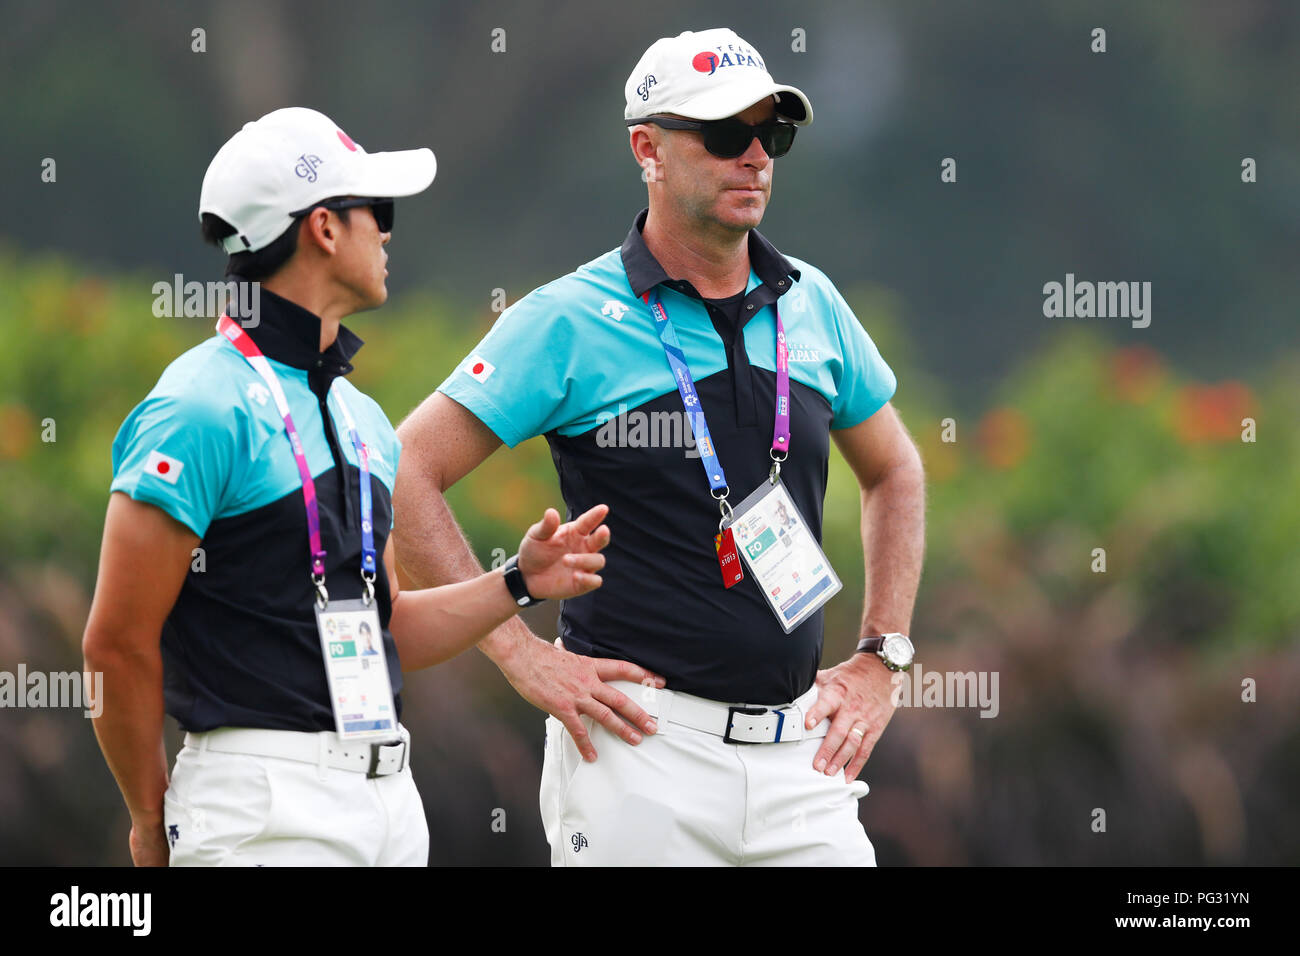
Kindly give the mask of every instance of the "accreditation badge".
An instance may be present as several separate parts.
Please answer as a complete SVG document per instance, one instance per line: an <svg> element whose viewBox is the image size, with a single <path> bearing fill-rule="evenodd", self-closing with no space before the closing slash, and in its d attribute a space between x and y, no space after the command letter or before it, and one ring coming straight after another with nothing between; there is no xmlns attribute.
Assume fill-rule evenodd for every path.
<svg viewBox="0 0 1300 956"><path fill-rule="evenodd" d="M734 539L741 555L787 635L828 601L843 586L782 482L766 480L737 506L726 527L734 532Z"/></svg>
<svg viewBox="0 0 1300 956"><path fill-rule="evenodd" d="M315 608L337 734L344 740L383 738L392 740L399 733L381 628L375 603L357 600L331 601L322 608L318 603Z"/></svg>

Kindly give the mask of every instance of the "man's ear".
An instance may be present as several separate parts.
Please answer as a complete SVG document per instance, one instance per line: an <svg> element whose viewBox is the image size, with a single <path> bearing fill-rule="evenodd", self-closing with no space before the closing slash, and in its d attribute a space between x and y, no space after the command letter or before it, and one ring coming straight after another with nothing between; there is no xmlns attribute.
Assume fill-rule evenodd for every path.
<svg viewBox="0 0 1300 956"><path fill-rule="evenodd" d="M322 207L316 207L306 215L300 227L299 240L299 247L309 246L328 255L334 254L341 224L332 212Z"/></svg>
<svg viewBox="0 0 1300 956"><path fill-rule="evenodd" d="M662 180L660 148L655 128L650 124L641 124L631 128L629 132L630 147L642 172L641 177L645 183Z"/></svg>

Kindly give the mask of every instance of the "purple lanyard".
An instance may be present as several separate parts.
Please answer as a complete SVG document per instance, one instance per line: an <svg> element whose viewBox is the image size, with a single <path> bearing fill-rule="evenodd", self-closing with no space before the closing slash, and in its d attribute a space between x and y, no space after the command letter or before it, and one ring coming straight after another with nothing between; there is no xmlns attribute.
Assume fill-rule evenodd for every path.
<svg viewBox="0 0 1300 956"><path fill-rule="evenodd" d="M311 575L317 590L318 602L322 607L328 603L328 592L325 587L325 554L321 537L319 511L314 482L297 429L294 424L286 397L274 371L256 343L228 316L222 315L216 329L232 343L266 383L282 417L301 480L308 527ZM362 577L366 584L366 604L373 598L373 583L376 572L376 555L373 540L372 509L368 455L348 408L341 395L337 395L358 459L361 478Z"/></svg>
<svg viewBox="0 0 1300 956"><path fill-rule="evenodd" d="M655 288L643 297L649 308L690 422L710 488L710 495L720 502L720 510L724 516L731 510L726 501L729 491L723 469L712 442L700 400L680 342ZM774 461L769 480L774 481L779 474L781 462L789 456L790 434L788 352L784 330L778 307L773 303L776 314L776 355L777 377L774 430L770 455ZM738 331L744 348L743 328Z"/></svg>

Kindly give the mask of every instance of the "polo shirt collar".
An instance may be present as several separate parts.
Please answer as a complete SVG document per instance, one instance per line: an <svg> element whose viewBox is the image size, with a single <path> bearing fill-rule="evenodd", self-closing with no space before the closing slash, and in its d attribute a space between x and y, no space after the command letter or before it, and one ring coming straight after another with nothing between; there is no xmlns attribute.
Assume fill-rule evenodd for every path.
<svg viewBox="0 0 1300 956"><path fill-rule="evenodd" d="M672 279L646 246L642 233L648 213L648 207L639 213L621 248L621 259L634 295L639 298L661 283L696 298L702 298L688 281ZM754 228L748 232L748 248L752 270L762 283L778 296L789 289L789 284L782 281L789 277L798 281L800 274L780 252Z"/></svg>
<svg viewBox="0 0 1300 956"><path fill-rule="evenodd" d="M258 324L243 329L268 358L299 369L324 372L328 378L349 374L353 369L351 359L364 343L355 333L340 324L335 341L322 353L319 347L322 322L318 316L299 305L262 287L260 291ZM245 281L233 275L234 281Z"/></svg>

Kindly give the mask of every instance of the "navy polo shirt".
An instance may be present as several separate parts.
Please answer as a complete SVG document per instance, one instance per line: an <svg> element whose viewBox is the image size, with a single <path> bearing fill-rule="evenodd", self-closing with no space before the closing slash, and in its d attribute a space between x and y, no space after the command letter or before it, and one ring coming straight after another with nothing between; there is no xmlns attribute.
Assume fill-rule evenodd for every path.
<svg viewBox="0 0 1300 956"><path fill-rule="evenodd" d="M775 306L779 301L790 357L791 448L780 477L820 541L831 430L859 424L880 409L895 392L896 378L849 307L825 274L806 263L783 256L755 230L748 235L751 272L740 302L705 302L689 282L669 278L641 238L644 210L621 246L534 291L510 307L438 389L471 411L510 447L539 434L549 443L570 518L601 502L609 505L612 536L600 590L562 603L558 628L566 648L581 654L630 660L665 676L668 688L721 701L773 704L791 701L812 686L821 655L823 618L819 610L787 636L751 576L725 590L714 545L719 518L677 389L643 294L657 286L691 368L715 447L736 504L768 477L775 405Z"/></svg>
<svg viewBox="0 0 1300 956"><path fill-rule="evenodd" d="M149 395L129 414L113 442L113 489L160 508L199 535L203 554L196 557L160 635L166 709L185 730L198 732L226 726L306 731L335 730L324 663L314 615L306 514L299 474L282 419L262 379L230 342L216 334L170 363ZM345 379L362 341L344 326L328 350L319 351L320 319L297 305L262 288L258 326L244 328L267 357L285 393L315 483L326 562L326 585L332 600L361 597L360 469L338 398L342 394L356 422L370 461L375 545L379 558L375 589L390 677L400 719L401 666L390 632L391 595L382 557L392 524L391 494L401 446L381 407Z"/></svg>

